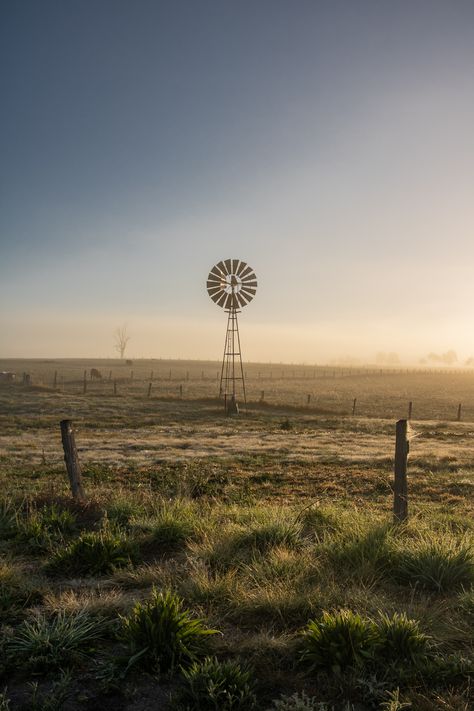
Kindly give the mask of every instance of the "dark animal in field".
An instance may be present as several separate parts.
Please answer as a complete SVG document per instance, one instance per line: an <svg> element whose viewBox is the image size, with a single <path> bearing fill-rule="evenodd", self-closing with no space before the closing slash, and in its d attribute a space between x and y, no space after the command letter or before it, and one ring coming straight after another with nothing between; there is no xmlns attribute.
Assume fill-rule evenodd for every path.
<svg viewBox="0 0 474 711"><path fill-rule="evenodd" d="M15 380L16 376L17 375L13 372L9 371L4 371L0 372L0 380L3 381L10 382Z"/></svg>
<svg viewBox="0 0 474 711"><path fill-rule="evenodd" d="M91 368L90 372L90 376L91 380L96 379L100 379L102 378L102 374L101 373L98 369L94 368Z"/></svg>
<svg viewBox="0 0 474 711"><path fill-rule="evenodd" d="M129 359L126 360L126 365L129 366L133 365L133 361Z"/></svg>

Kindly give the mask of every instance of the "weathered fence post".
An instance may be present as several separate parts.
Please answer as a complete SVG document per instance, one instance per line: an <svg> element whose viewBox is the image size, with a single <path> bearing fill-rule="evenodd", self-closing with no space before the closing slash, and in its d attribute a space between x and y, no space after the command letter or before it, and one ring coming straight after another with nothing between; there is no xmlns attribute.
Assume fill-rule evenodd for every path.
<svg viewBox="0 0 474 711"><path fill-rule="evenodd" d="M148 386L147 397L149 398L151 396L152 382L150 382Z"/></svg>
<svg viewBox="0 0 474 711"><path fill-rule="evenodd" d="M412 419L412 415L413 403L411 400L408 405L408 420L410 420Z"/></svg>
<svg viewBox="0 0 474 711"><path fill-rule="evenodd" d="M260 402L263 402L264 400L265 393L263 389L261 392L260 398Z"/></svg>
<svg viewBox="0 0 474 711"><path fill-rule="evenodd" d="M311 400L311 394L308 394L307 397L307 404L309 407Z"/></svg>
<svg viewBox="0 0 474 711"><path fill-rule="evenodd" d="M409 425L407 420L403 419L396 422L396 428L395 462L394 469L394 519L395 523L405 521L408 517L408 501L407 478L407 461L409 450L409 443L408 439Z"/></svg>
<svg viewBox="0 0 474 711"><path fill-rule="evenodd" d="M87 372L88 371L84 370L83 381L83 393L85 394L87 391Z"/></svg>
<svg viewBox="0 0 474 711"><path fill-rule="evenodd" d="M54 373L53 388L56 389L57 387L57 369Z"/></svg>
<svg viewBox="0 0 474 711"><path fill-rule="evenodd" d="M458 422L461 421L462 411L462 406L461 402L458 406L457 416L457 420Z"/></svg>
<svg viewBox="0 0 474 711"><path fill-rule="evenodd" d="M80 501L84 501L86 497L82 482L82 475L74 437L73 424L71 420L62 420L60 423L62 442L66 467L70 482L71 490L73 498Z"/></svg>
<svg viewBox="0 0 474 711"><path fill-rule="evenodd" d="M353 401L352 411L352 415L354 416L356 411L357 398L354 398Z"/></svg>
<svg viewBox="0 0 474 711"><path fill-rule="evenodd" d="M183 387L181 384L179 387L179 393L181 400L183 396Z"/></svg>

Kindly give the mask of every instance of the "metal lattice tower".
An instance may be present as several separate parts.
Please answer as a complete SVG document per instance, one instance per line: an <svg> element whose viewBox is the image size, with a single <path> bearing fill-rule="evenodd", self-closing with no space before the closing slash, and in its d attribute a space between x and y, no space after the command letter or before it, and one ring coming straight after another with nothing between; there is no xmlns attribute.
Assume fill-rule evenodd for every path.
<svg viewBox="0 0 474 711"><path fill-rule="evenodd" d="M219 397L224 399L224 406L227 414L238 414L238 408L237 398L240 392L246 405L246 399L245 380L241 353L240 338L237 314L241 312L241 308L248 304L253 298L256 292L257 282L255 272L245 262L235 259L228 259L220 262L211 269L207 282L207 289L211 299L228 313L227 325L219 389Z"/></svg>

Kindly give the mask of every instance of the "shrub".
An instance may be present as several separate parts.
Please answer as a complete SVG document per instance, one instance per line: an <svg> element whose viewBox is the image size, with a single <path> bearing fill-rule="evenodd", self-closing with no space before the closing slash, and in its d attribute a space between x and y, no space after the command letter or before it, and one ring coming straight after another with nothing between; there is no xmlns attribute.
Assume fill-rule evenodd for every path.
<svg viewBox="0 0 474 711"><path fill-rule="evenodd" d="M342 610L336 613L324 612L320 621L310 621L303 635L302 661L310 662L312 668L329 670L338 673L350 667L361 666L366 661L372 657L378 641L377 627L374 623L348 610Z"/></svg>
<svg viewBox="0 0 474 711"><path fill-rule="evenodd" d="M254 692L254 684L249 671L243 668L236 662L232 661L220 662L214 658L207 658L202 662L195 662L184 674L184 686L179 696L180 708L191 711L249 711L256 708L256 698Z"/></svg>
<svg viewBox="0 0 474 711"><path fill-rule="evenodd" d="M101 638L104 632L105 624L82 611L75 614L67 614L62 611L50 619L43 615L38 615L31 621L24 621L6 645L6 653L12 664L19 666L26 671L38 672L70 665L78 657L86 656L91 650L91 643Z"/></svg>
<svg viewBox="0 0 474 711"><path fill-rule="evenodd" d="M64 548L58 549L45 569L52 574L75 575L85 575L90 576L111 573L116 569L125 567L138 561L138 550L136 544L129 538L121 532L114 532L107 529L97 532L90 532L82 533L79 537Z"/></svg>
<svg viewBox="0 0 474 711"><path fill-rule="evenodd" d="M165 672L172 671L179 665L185 666L195 661L200 653L204 651L207 637L218 632L205 627L203 620L193 618L189 610L183 608L182 600L174 593L170 591L160 592L154 588L151 595L151 599L143 604L138 601L128 617L122 617L122 638L131 645L132 656L131 664L138 662L148 670Z"/></svg>
<svg viewBox="0 0 474 711"><path fill-rule="evenodd" d="M392 575L396 581L405 584L416 585L424 589L441 592L468 586L474 582L474 560L471 546L466 543L457 543L439 540L440 541L423 541L420 547L409 550L399 551L395 557L392 569Z"/></svg>

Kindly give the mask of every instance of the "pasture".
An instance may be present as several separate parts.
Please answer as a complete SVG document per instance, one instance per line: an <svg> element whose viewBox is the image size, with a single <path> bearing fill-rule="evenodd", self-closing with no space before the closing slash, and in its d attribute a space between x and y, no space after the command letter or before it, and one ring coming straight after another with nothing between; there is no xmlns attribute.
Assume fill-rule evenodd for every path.
<svg viewBox="0 0 474 711"><path fill-rule="evenodd" d="M1 573L3 708L126 709L309 709L351 711L412 708L464 711L472 707L474 583L474 373L250 364L246 367L248 408L238 417L226 418L217 398L219 363L139 360L128 366L115 360L14 361L0 361L0 370L16 371L17 381L0 383ZM161 628L153 615L160 604L168 614L173 606L155 597L164 591L178 594L183 609L219 634L203 635L193 650L166 658L153 646ZM395 420L406 416L410 400L413 414L409 466L409 522L402 526L392 526L392 487ZM85 505L71 501L58 424L64 418L73 419L87 499ZM149 637L136 631L146 617ZM22 384L22 373L30 374L29 384ZM68 624L68 646L61 636ZM91 380L92 367L103 377Z"/></svg>

